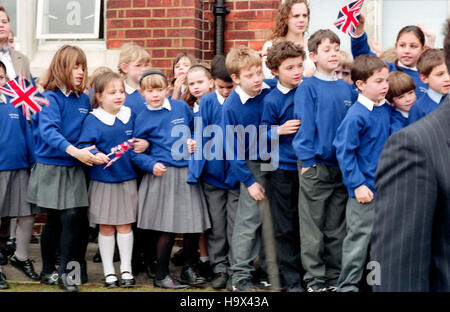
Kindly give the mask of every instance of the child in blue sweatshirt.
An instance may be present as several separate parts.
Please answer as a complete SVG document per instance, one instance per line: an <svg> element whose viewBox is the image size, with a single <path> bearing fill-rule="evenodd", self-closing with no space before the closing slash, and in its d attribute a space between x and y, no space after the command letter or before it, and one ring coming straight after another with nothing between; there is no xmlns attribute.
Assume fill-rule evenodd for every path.
<svg viewBox="0 0 450 312"><path fill-rule="evenodd" d="M397 61L393 63L385 61L390 71L401 71L409 75L414 80L416 87L416 95L418 99L427 92L428 88L427 84L420 79L417 64L420 56L427 48L425 41L425 35L420 27L414 25L410 25L402 28L398 33L395 45L395 49L397 56ZM353 57L355 58L360 55L367 54L375 55L375 53L371 51L368 41L367 35L364 30L365 18L363 14L361 14L360 21L356 29L356 34L360 36L356 38L351 37L351 46ZM429 36L428 41L435 40L430 37Z"/></svg>
<svg viewBox="0 0 450 312"><path fill-rule="evenodd" d="M82 274L83 282L87 280L84 256L88 240L88 225L86 216L88 203L88 198L85 174L81 162L89 166L104 163L101 159L95 156L90 152L95 146L80 149L74 146L78 141L81 130L81 125L91 108L88 96L83 92L87 81L87 63L85 53L76 46L64 45L55 53L43 84L45 91L43 95L49 100L50 104L42 108L41 112L33 116L33 131L35 146L36 163L31 172L27 197L28 201L44 209L47 214L47 221L41 236L41 250L43 266L41 276L41 283L53 285L59 283L61 288L67 291L78 291L77 286L68 277L68 269L67 264L73 259L77 259L84 268ZM60 245L61 255L58 273L55 268L56 254L58 241Z"/></svg>
<svg viewBox="0 0 450 312"><path fill-rule="evenodd" d="M329 290L335 290L340 272L341 246L345 233L345 206L347 198L347 194L338 165L334 148L332 144L338 127L344 118L348 108L357 99L357 93L350 84L336 77L335 71L339 64L340 39L332 30L319 30L310 37L308 44L311 58L316 64L316 72L314 76L304 81L297 89L294 96L294 119L301 119L301 125L292 143L301 167L299 204L300 224L301 256L303 265L306 271L304 279L310 292L321 292Z"/></svg>
<svg viewBox="0 0 450 312"><path fill-rule="evenodd" d="M90 183L88 192L90 205L89 210L89 219L91 224L99 224L99 232L98 241L105 277L105 287L112 288L119 286L119 281L115 273L113 261L116 240L114 235L117 230L117 243L121 260L120 271L121 287L132 287L136 284L132 274L131 261L133 242L133 233L131 224L136 222L138 204L137 199L137 184L136 179L137 175L131 163L130 153L125 153L107 168L103 165L97 165L89 168ZM96 149L90 151L106 163L115 157L107 157L112 148L132 138L135 115L129 107L123 105L125 100L125 87L122 79L118 73L106 72L96 77L93 84L94 95L93 110L84 121L79 141L79 147L95 145ZM134 146L134 152L144 152L146 147L139 150L139 141Z"/></svg>
<svg viewBox="0 0 450 312"><path fill-rule="evenodd" d="M423 82L428 84L429 88L426 94L419 98L411 108L408 122L411 124L437 109L445 100L450 90L450 76L447 67L446 68L444 51L437 49L429 49L423 53L419 60L417 65L420 75L420 77Z"/></svg>
<svg viewBox="0 0 450 312"><path fill-rule="evenodd" d="M39 280L32 263L28 256L28 244L32 235L34 220L35 206L29 204L26 200L26 195L29 177L29 170L32 166L34 162L33 146L31 128L24 116L21 108L14 107L11 103L11 99L0 92L0 133L2 133L0 140L0 179L0 217L5 220L9 217L17 217L18 221L16 231L16 250L9 260L12 265L22 271L29 278L33 280ZM0 61L0 87L6 83L6 66ZM5 281L0 268L0 289L7 288L8 284Z"/></svg>
<svg viewBox="0 0 450 312"><path fill-rule="evenodd" d="M338 282L338 292L359 291L360 283L366 260L374 216L375 174L379 157L389 136L391 108L385 99L389 87L388 80L389 74L388 67L384 62L374 55L361 55L355 59L352 69L352 77L360 92L358 99L349 109L347 114L338 129L334 143L335 148L344 183L348 190L349 197L346 208L346 223L347 231L342 248L342 269Z"/></svg>
<svg viewBox="0 0 450 312"><path fill-rule="evenodd" d="M276 255L280 276L281 288L286 291L304 291L301 285L300 262L300 243L298 205L299 180L296 155L292 145L292 141L300 125L300 120L294 118L294 94L302 79L305 53L303 49L289 41L278 41L269 48L266 61L267 66L278 79L278 85L263 99L262 125L267 125L269 129L273 126L278 126L279 142L279 164L277 169L270 174L268 181L268 188L270 192L271 209L275 235L276 247Z"/></svg>
<svg viewBox="0 0 450 312"><path fill-rule="evenodd" d="M389 89L386 98L392 106L390 133L391 135L400 130L408 125L408 118L411 108L416 101L415 84L411 77L405 73L396 71L389 74Z"/></svg>
<svg viewBox="0 0 450 312"><path fill-rule="evenodd" d="M199 110L194 119L195 140L202 143L201 148L197 149L189 163L189 183L201 183L205 196L213 226L207 233L207 248L210 260L209 262L214 274L210 285L216 289L224 289L231 273L230 268L234 263L231 247L231 242L239 194L239 183L232 176L223 151L222 121L222 112L224 103L235 87L225 65L225 56L217 54L212 61L212 73L216 90L203 96L200 102Z"/></svg>
<svg viewBox="0 0 450 312"><path fill-rule="evenodd" d="M226 58L226 66L234 82L237 86L224 103L223 110L223 125L226 150L226 157L231 166L232 175L241 182L239 199L232 240L232 250L235 262L232 268L232 287L234 291L254 291L256 287L253 283L251 273L254 269L251 263L259 254L261 267L265 268L264 258L261 247L262 239L260 228L262 224L260 212L260 205L265 212L270 214L268 202L265 192L268 171L264 169L265 164L261 161L261 152L259 148L259 138L266 134L259 134L259 126L261 122L262 106L262 100L270 91L270 87L263 82L263 74L260 56L255 51L243 46L232 48ZM264 222L271 222L270 218L266 218Z"/></svg>
<svg viewBox="0 0 450 312"><path fill-rule="evenodd" d="M166 76L158 71L149 71L142 76L140 83L141 91L146 100L147 108L136 118L134 136L148 140L151 146L145 153L139 154L132 152L133 163L146 172L142 180L138 193L139 203L137 228L158 231L156 274L154 281L155 287L178 289L203 283L203 279L199 278L193 267L196 257L200 234L211 227L204 196L198 185L187 185L189 152L186 147L187 142L190 138L193 127L193 115L192 111L185 102L177 100L170 101L166 98L168 91L168 82ZM181 283L169 275L169 261L176 233L183 233L184 265L181 274Z"/></svg>

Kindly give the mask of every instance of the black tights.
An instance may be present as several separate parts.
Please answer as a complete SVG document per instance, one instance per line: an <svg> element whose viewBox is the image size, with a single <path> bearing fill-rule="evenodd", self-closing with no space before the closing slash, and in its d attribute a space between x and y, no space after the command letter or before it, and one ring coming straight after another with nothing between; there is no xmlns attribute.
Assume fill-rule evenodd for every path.
<svg viewBox="0 0 450 312"><path fill-rule="evenodd" d="M41 236L41 244L42 268L43 273L49 274L55 270L56 254L59 243L60 251L60 263L58 271L59 275L68 272L67 265L72 260L80 260L84 243L84 225L83 218L86 207L74 208L64 210L46 209L47 215L47 220Z"/></svg>
<svg viewBox="0 0 450 312"><path fill-rule="evenodd" d="M171 254L175 239L176 233L161 232L157 245L157 254L156 275L156 279L160 280L165 278L165 276L169 274L169 263ZM183 236L184 265L184 267L188 267L193 266L196 259L196 252L198 248L200 233L184 233Z"/></svg>

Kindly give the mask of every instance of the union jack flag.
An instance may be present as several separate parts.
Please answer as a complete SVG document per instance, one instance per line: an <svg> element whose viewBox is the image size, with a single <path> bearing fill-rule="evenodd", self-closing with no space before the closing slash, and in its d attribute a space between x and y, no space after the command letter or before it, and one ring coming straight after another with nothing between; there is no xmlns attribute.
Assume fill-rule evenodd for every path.
<svg viewBox="0 0 450 312"><path fill-rule="evenodd" d="M9 81L2 87L0 87L0 91L12 98L11 103L16 107L22 105L22 109L25 116L27 120L31 120L31 112L35 113L35 114L42 110L42 105L49 106L49 101L40 94L35 86L29 82L24 78L23 74L21 74L14 79Z"/></svg>
<svg viewBox="0 0 450 312"><path fill-rule="evenodd" d="M115 147L111 148L111 153L107 155L108 157L114 154L116 156L111 160L110 160L106 166L103 168L105 169L110 166L134 146L132 145L137 141L133 138L121 143Z"/></svg>
<svg viewBox="0 0 450 312"><path fill-rule="evenodd" d="M353 37L357 37L355 32L360 20L360 14L361 10L364 0L359 0L351 3L343 7L340 11L337 19L334 23L335 26L343 32Z"/></svg>

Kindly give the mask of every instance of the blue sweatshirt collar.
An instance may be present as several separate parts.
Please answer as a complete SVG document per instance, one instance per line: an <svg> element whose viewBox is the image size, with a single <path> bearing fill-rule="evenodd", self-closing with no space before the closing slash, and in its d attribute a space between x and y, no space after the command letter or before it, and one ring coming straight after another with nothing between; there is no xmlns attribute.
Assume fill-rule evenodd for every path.
<svg viewBox="0 0 450 312"><path fill-rule="evenodd" d="M331 76L326 75L317 71L314 73L314 77L316 77L318 79L325 81L337 81L338 79L338 78L335 73Z"/></svg>
<svg viewBox="0 0 450 312"><path fill-rule="evenodd" d="M225 100L225 98L224 97L220 95L220 93L216 90L215 92L219 103L222 105L224 104Z"/></svg>
<svg viewBox="0 0 450 312"><path fill-rule="evenodd" d="M235 89L237 94L238 94L243 105L244 104L248 101L248 100L257 96L251 96L246 93L240 86L237 86ZM258 96L262 91L264 89L270 88L271 87L264 82L263 81L262 86L260 92L259 91Z"/></svg>
<svg viewBox="0 0 450 312"><path fill-rule="evenodd" d="M114 125L115 121L116 117L117 118L125 124L127 124L130 119L131 115L131 110L128 106L122 105L118 113L116 114L115 115L107 112L102 108L100 107L95 109L90 113L92 114L103 123L109 126L110 126Z"/></svg>
<svg viewBox="0 0 450 312"><path fill-rule="evenodd" d="M372 111L374 106L381 106L385 104L386 102L386 100L384 99L378 103L374 102L366 97L360 93L358 96L358 101L370 111Z"/></svg>
<svg viewBox="0 0 450 312"><path fill-rule="evenodd" d="M442 99L445 95L442 94L430 88L427 91L428 96L436 103L438 104L440 103Z"/></svg>
<svg viewBox="0 0 450 312"><path fill-rule="evenodd" d="M152 111L156 111L161 110L164 108L170 111L171 111L171 106L169 101L166 97L162 105L158 107L154 107L150 105L146 104L148 110Z"/></svg>
<svg viewBox="0 0 450 312"><path fill-rule="evenodd" d="M281 93L286 94L290 92L293 88L288 88L284 86L278 81L277 84L277 88Z"/></svg>

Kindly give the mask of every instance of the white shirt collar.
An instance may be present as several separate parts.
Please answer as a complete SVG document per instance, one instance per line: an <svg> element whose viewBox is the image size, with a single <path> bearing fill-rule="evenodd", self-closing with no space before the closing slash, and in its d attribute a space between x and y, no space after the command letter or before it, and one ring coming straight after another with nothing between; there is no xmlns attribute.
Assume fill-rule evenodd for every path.
<svg viewBox="0 0 450 312"><path fill-rule="evenodd" d="M409 112L401 110L397 108L396 107L396 111L398 111L404 118L408 119L409 117Z"/></svg>
<svg viewBox="0 0 450 312"><path fill-rule="evenodd" d="M441 100L445 95L442 94L430 88L427 91L428 96L436 103L439 104Z"/></svg>
<svg viewBox="0 0 450 312"><path fill-rule="evenodd" d="M197 113L199 110L199 105L196 101L194 104L193 111L193 113Z"/></svg>
<svg viewBox="0 0 450 312"><path fill-rule="evenodd" d="M328 81L337 81L338 79L337 75L334 72L332 76L329 76L319 72L319 71L316 70L314 74L314 78L315 77L321 80Z"/></svg>
<svg viewBox="0 0 450 312"><path fill-rule="evenodd" d="M417 67L409 67L403 64L399 61L398 62L398 66L404 68L412 70L417 71Z"/></svg>
<svg viewBox="0 0 450 312"><path fill-rule="evenodd" d="M284 86L278 81L277 84L277 89L284 94L286 94L290 92L293 88L288 88Z"/></svg>
<svg viewBox="0 0 450 312"><path fill-rule="evenodd" d="M77 97L81 96L76 92L72 92L72 90L67 91L67 89L65 85L63 85L61 89L60 87L61 92L67 97L69 97L71 93L74 93Z"/></svg>
<svg viewBox="0 0 450 312"><path fill-rule="evenodd" d="M98 119L105 124L109 126L113 126L116 118L123 122L125 124L127 124L130 119L131 115L131 110L128 106L122 105L118 113L116 114L112 114L107 112L102 108L100 107L95 109L90 113L92 114Z"/></svg>
<svg viewBox="0 0 450 312"><path fill-rule="evenodd" d="M235 89L237 94L238 94L243 105L244 104L248 101L248 100L257 96L251 96L246 93L240 86L237 86ZM264 82L262 84L261 91L257 94L259 95L262 91L264 89L270 88L271 87Z"/></svg>
<svg viewBox="0 0 450 312"><path fill-rule="evenodd" d="M386 102L386 100L384 99L378 103L374 102L366 97L360 93L358 96L358 101L370 111L372 111L374 106L381 106L385 104Z"/></svg>
<svg viewBox="0 0 450 312"><path fill-rule="evenodd" d="M220 93L216 90L215 92L219 103L220 103L222 106L225 101L225 98L224 97L220 95Z"/></svg>
<svg viewBox="0 0 450 312"><path fill-rule="evenodd" d="M151 110L152 111L162 110L164 108L170 111L171 111L171 106L170 102L166 97L162 105L158 107L154 107L150 105L147 104L147 109Z"/></svg>
<svg viewBox="0 0 450 312"><path fill-rule="evenodd" d="M125 89L126 93L130 95L134 93L137 89L134 88L127 84L126 80L124 81Z"/></svg>

